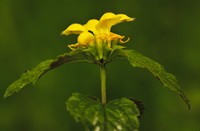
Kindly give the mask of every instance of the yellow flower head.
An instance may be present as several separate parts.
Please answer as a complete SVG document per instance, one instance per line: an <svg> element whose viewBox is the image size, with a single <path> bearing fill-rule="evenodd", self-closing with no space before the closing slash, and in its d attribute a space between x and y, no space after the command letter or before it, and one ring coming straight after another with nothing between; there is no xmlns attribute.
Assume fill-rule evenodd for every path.
<svg viewBox="0 0 200 131"><path fill-rule="evenodd" d="M79 47L82 47L93 46L96 44L97 47L101 45L100 44L104 43L104 44L106 43L109 48L111 43L111 42L117 40L120 42L118 43L125 43L128 41L123 41L124 36L123 36L110 32L112 26L122 22L127 22L135 20L133 19L135 18L131 18L124 14L116 14L109 12L107 13L106 13L99 19L101 20L93 19L89 20L85 25L83 25L76 23L70 25L67 29L62 32L62 34L66 35L73 34L79 34L78 39L77 38L78 43L69 45L69 47L73 50Z"/></svg>

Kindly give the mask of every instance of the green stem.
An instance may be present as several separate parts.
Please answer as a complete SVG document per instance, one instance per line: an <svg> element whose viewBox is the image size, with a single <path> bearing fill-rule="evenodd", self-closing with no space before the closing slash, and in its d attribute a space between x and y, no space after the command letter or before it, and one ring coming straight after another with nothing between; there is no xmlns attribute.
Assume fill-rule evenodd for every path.
<svg viewBox="0 0 200 131"><path fill-rule="evenodd" d="M101 84L101 90L102 104L105 104L106 102L106 73L105 64L103 64L100 66L100 70Z"/></svg>

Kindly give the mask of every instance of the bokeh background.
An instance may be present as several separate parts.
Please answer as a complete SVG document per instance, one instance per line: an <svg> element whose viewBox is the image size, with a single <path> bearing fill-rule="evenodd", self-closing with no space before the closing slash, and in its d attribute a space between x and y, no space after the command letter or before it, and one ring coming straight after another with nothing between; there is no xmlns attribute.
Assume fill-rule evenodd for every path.
<svg viewBox="0 0 200 131"><path fill-rule="evenodd" d="M167 71L176 75L182 87L190 99L192 107L189 111L186 106L179 96L165 88L146 70L131 67L129 63L125 60L118 60L111 63L107 66L108 82L107 87L108 100L114 99L126 96L142 100L146 108L145 112L141 119L140 128L141 131L200 131L200 26L200 4L199 0L153 0L149 1L133 0L0 0L0 131L83 131L82 125L76 123L71 115L66 111L65 102L73 92L77 92L100 97L100 88L99 67L88 63L70 63L51 71L41 78L35 86L29 85L20 92L4 100L3 97L4 92L10 83L17 79L26 69L31 69L43 60L54 57L65 52L70 52L66 44L76 43L76 36L60 36L60 33L69 25L76 22L84 24L88 19L95 18L99 18L104 13L110 11L117 13L124 13L137 19L133 22L120 24L113 27L112 30L117 33L122 34L131 38L130 42L126 44L128 48L133 48L162 64Z"/></svg>

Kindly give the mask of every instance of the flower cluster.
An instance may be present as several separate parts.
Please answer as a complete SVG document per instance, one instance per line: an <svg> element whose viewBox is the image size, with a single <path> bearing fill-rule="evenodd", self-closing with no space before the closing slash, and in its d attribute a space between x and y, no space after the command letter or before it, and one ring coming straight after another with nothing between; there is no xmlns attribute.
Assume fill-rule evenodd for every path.
<svg viewBox="0 0 200 131"><path fill-rule="evenodd" d="M118 43L126 43L129 39L125 41L123 41L124 36L119 35L114 33L110 31L112 26L122 22L127 22L135 20L133 19L135 18L131 18L124 14L116 14L109 12L107 13L106 13L99 19L101 20L93 19L89 20L86 24L82 25L77 23L71 24L67 29L62 32L62 34L66 35L75 34L79 34L78 38L77 39L78 43L74 44L70 44L69 47L70 48L73 50L78 48L79 47L95 46L96 45L98 47L102 45L104 42L109 47L111 46L111 42L116 40L120 42Z"/></svg>

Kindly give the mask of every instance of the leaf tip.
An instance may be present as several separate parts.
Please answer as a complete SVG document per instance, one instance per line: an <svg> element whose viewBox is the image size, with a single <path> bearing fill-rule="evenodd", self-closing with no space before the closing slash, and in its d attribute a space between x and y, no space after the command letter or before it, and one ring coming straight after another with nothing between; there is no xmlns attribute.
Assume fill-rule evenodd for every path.
<svg viewBox="0 0 200 131"><path fill-rule="evenodd" d="M186 94L180 94L181 97L186 104L189 110L191 109L191 105L189 99L184 95Z"/></svg>
<svg viewBox="0 0 200 131"><path fill-rule="evenodd" d="M141 117L144 113L145 109L146 109L142 101L132 98L128 98L134 103L135 103L139 111L139 115L138 118L142 118Z"/></svg>
<svg viewBox="0 0 200 131"><path fill-rule="evenodd" d="M13 94L8 91L7 90L4 94L3 98L5 99L11 95Z"/></svg>

